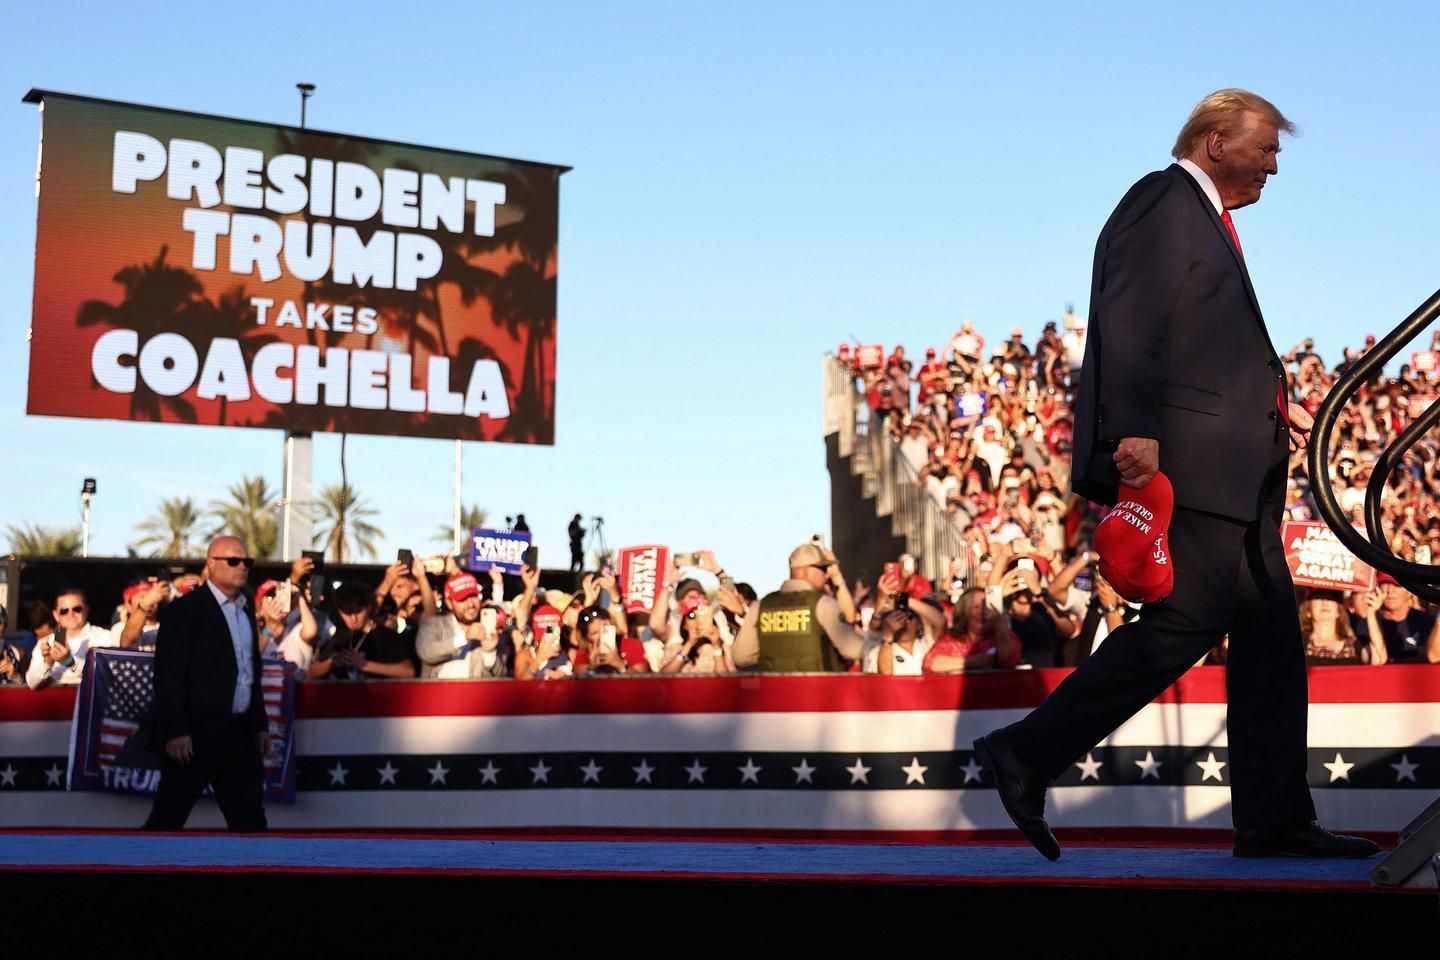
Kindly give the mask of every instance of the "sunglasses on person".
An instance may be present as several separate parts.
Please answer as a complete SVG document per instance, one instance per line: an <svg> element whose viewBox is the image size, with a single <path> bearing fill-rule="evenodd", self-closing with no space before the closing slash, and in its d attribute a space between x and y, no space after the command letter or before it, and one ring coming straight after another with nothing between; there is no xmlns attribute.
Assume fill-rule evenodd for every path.
<svg viewBox="0 0 1440 960"><path fill-rule="evenodd" d="M57 616L65 616L74 613L82 614L87 610L83 604L73 607L65 607L57 609L55 612Z"/></svg>
<svg viewBox="0 0 1440 960"><path fill-rule="evenodd" d="M254 566L254 558L250 557L216 557L211 559L224 562L229 566L233 568L243 565L247 570Z"/></svg>

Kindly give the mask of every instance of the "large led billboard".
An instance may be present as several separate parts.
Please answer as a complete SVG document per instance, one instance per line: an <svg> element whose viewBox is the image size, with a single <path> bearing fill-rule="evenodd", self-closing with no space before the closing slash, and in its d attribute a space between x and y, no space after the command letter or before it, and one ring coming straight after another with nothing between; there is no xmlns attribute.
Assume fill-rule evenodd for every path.
<svg viewBox="0 0 1440 960"><path fill-rule="evenodd" d="M26 100L41 104L42 124L28 413L43 415L553 444L559 175L569 168L32 90Z"/></svg>

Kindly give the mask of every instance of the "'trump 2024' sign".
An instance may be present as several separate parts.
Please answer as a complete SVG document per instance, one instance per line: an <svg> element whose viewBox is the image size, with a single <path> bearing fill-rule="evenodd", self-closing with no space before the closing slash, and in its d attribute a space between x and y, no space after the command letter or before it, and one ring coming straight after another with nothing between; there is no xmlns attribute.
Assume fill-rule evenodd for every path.
<svg viewBox="0 0 1440 960"><path fill-rule="evenodd" d="M34 91L44 117L28 412L34 414L538 443L553 443L557 214L560 167Z"/></svg>

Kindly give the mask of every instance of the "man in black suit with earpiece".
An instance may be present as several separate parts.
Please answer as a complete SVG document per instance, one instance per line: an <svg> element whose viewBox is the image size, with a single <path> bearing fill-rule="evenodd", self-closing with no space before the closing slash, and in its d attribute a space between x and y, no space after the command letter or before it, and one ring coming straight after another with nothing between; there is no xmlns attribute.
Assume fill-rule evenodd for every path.
<svg viewBox="0 0 1440 960"><path fill-rule="evenodd" d="M1005 810L1039 851L1053 861L1061 851L1044 817L1045 791L1068 767L1177 680L1227 634L1228 759L1222 769L1231 788L1235 856L1365 857L1379 849L1367 840L1333 835L1317 826L1307 781L1307 692L1305 662L1292 585L1279 534L1289 452L1305 445L1312 420L1303 408L1288 401L1284 370L1266 330L1230 210L1254 204L1278 169L1279 135L1295 129L1273 104L1245 90L1229 89L1210 94L1195 107L1171 151L1178 163L1141 179L1125 195L1099 234L1092 279L1090 332L1076 398L1073 489L1099 503L1114 504L1122 487L1141 488L1162 469L1173 485L1175 506L1168 539L1176 586L1170 597L1145 606L1139 619L1118 629L1028 717L975 741L976 755L993 777Z"/></svg>
<svg viewBox="0 0 1440 960"><path fill-rule="evenodd" d="M263 760L268 744L268 725L261 690L261 663L253 608L243 590L253 563L241 539L224 535L208 547L204 583L169 605L159 625L154 666L156 702L155 747L163 747L165 763L146 830L181 831L204 787L210 785L229 829L234 832L263 832L268 828L263 808Z"/></svg>

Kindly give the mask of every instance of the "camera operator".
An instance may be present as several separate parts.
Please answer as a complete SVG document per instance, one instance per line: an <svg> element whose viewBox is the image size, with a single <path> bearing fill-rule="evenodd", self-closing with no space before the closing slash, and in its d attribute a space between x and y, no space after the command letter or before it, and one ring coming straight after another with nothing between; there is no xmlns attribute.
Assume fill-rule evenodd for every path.
<svg viewBox="0 0 1440 960"><path fill-rule="evenodd" d="M83 591L67 587L57 595L54 607L54 615L57 627L53 635L38 642L26 674L26 683L33 689L40 689L53 684L77 686L83 673L86 656L91 647L111 647L113 643L110 631L88 622L89 609Z"/></svg>

